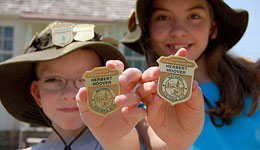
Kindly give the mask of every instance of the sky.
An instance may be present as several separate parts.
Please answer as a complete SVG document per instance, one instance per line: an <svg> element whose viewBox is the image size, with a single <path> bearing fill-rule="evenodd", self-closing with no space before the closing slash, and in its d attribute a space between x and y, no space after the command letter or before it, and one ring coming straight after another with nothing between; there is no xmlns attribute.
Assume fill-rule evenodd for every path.
<svg viewBox="0 0 260 150"><path fill-rule="evenodd" d="M240 56L243 56L251 59L255 61L259 59L260 59L260 49L258 44L260 44L260 0L225 0L225 1L230 7L238 9L246 9L249 13L249 22L248 27L244 35L240 41L234 46L230 52L233 54Z"/></svg>

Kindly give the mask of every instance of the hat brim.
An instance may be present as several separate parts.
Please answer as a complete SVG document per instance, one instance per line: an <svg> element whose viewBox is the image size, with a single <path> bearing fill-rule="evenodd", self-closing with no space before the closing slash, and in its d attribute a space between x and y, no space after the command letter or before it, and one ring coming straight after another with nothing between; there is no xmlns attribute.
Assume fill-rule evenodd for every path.
<svg viewBox="0 0 260 150"><path fill-rule="evenodd" d="M38 62L52 60L61 57L70 53L80 48L85 48L85 47L94 51L99 55L104 65L106 61L111 60L120 60L124 63L125 67L128 67L127 62L122 54L113 46L104 42L98 41L88 41L84 42L74 42L63 48L56 48L56 47L45 50L30 53L18 56L10 59L4 62L0 63L0 78L1 82L0 91L0 98L3 105L10 114L15 118L19 120L24 122L46 126L50 126L44 119L42 115L39 111L41 111L37 105L34 101L30 93L30 85L32 81L36 79L34 73L34 64Z"/></svg>
<svg viewBox="0 0 260 150"><path fill-rule="evenodd" d="M208 0L208 2L212 5L218 28L218 34L217 38L221 37L226 44L228 50L230 49L241 39L245 32L247 28L249 18L248 11L244 10L233 9L226 4L223 0ZM144 53L138 41L143 37L147 37L148 36L143 34L148 34L145 30L147 29L145 19L146 21L146 13L149 12L147 9L151 4L151 0L137 0L136 7L137 14L139 25L141 30L135 30L129 31L122 41L122 43L131 49L141 54L145 54ZM141 34L141 36L138 35Z"/></svg>
<svg viewBox="0 0 260 150"><path fill-rule="evenodd" d="M132 32L128 32L123 38L121 41L122 43L131 49L138 53L143 54L142 49L139 44L138 41L141 37L141 29L139 25L136 25Z"/></svg>
<svg viewBox="0 0 260 150"><path fill-rule="evenodd" d="M217 24L218 30L218 34L217 38L222 38L225 43L227 46L227 50L231 49L242 37L244 34L247 28L249 19L249 15L247 11L238 9L233 9L227 5L224 1L220 0L208 0L211 5L213 8L214 13Z"/></svg>

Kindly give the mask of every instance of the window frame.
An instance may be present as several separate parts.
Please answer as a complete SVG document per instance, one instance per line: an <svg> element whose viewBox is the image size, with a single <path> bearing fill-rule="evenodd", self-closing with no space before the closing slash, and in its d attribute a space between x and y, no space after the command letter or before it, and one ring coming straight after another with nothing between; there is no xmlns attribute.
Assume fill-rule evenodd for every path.
<svg viewBox="0 0 260 150"><path fill-rule="evenodd" d="M0 47L1 45L0 50L0 62L1 62L13 57L14 45L14 38L15 30L14 26L10 25L0 24L0 29L2 33L2 35L0 35L0 43L1 41ZM11 28L12 30L12 36L10 37L5 37L5 29L7 28ZM9 50L4 48L5 44L5 42L6 40L11 41L11 49Z"/></svg>
<svg viewBox="0 0 260 150"><path fill-rule="evenodd" d="M137 53L138 52L136 52L125 46L124 47L124 55L129 65L129 67L133 67L137 68L143 72L144 71L147 69L147 65L146 61L145 56L142 55ZM137 62L141 62L141 66L136 66L135 63Z"/></svg>

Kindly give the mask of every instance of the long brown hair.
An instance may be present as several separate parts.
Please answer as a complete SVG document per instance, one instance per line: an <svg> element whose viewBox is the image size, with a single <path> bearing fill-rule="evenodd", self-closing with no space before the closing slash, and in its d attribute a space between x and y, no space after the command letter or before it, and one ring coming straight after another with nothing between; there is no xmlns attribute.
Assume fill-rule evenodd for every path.
<svg viewBox="0 0 260 150"><path fill-rule="evenodd" d="M219 125L214 122L214 119L212 120L215 126L223 126L225 122L227 124L231 124L232 122L231 118L235 117L239 115L243 112L245 106L246 100L246 96L250 96L252 100L250 111L246 114L249 116L253 115L256 111L258 107L258 99L260 91L259 78L260 63L255 63L241 57L236 57L232 56L227 53L227 48L225 42L220 38L215 39L217 40L210 41L206 50L204 54L206 58L208 72L211 78L217 85L220 91L220 99L216 103L216 107L205 111L212 117L215 117L220 119L224 122Z"/></svg>

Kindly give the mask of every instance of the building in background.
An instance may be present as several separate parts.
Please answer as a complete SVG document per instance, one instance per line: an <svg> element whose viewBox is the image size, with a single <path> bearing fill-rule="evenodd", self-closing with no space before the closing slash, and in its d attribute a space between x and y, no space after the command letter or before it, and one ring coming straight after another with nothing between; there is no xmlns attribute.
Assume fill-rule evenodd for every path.
<svg viewBox="0 0 260 150"><path fill-rule="evenodd" d="M96 32L106 36L112 37L119 40L127 33L127 20L134 8L135 0L0 0L0 62L15 56L22 54L36 32L39 32L51 22L55 20L66 21L78 23L91 23L96 25L95 30ZM0 138L0 149L16 149L17 134L21 131L28 131L32 129L31 125L19 122L12 118L5 110L0 103L0 129L1 133ZM126 57L129 63L130 67L136 67L142 70L144 70L146 66L145 59L140 55L131 51L121 44L119 44L119 49ZM41 133L47 131L46 129L40 129ZM24 139L23 135L20 134L20 139ZM7 147L6 148L6 144L11 146Z"/></svg>

